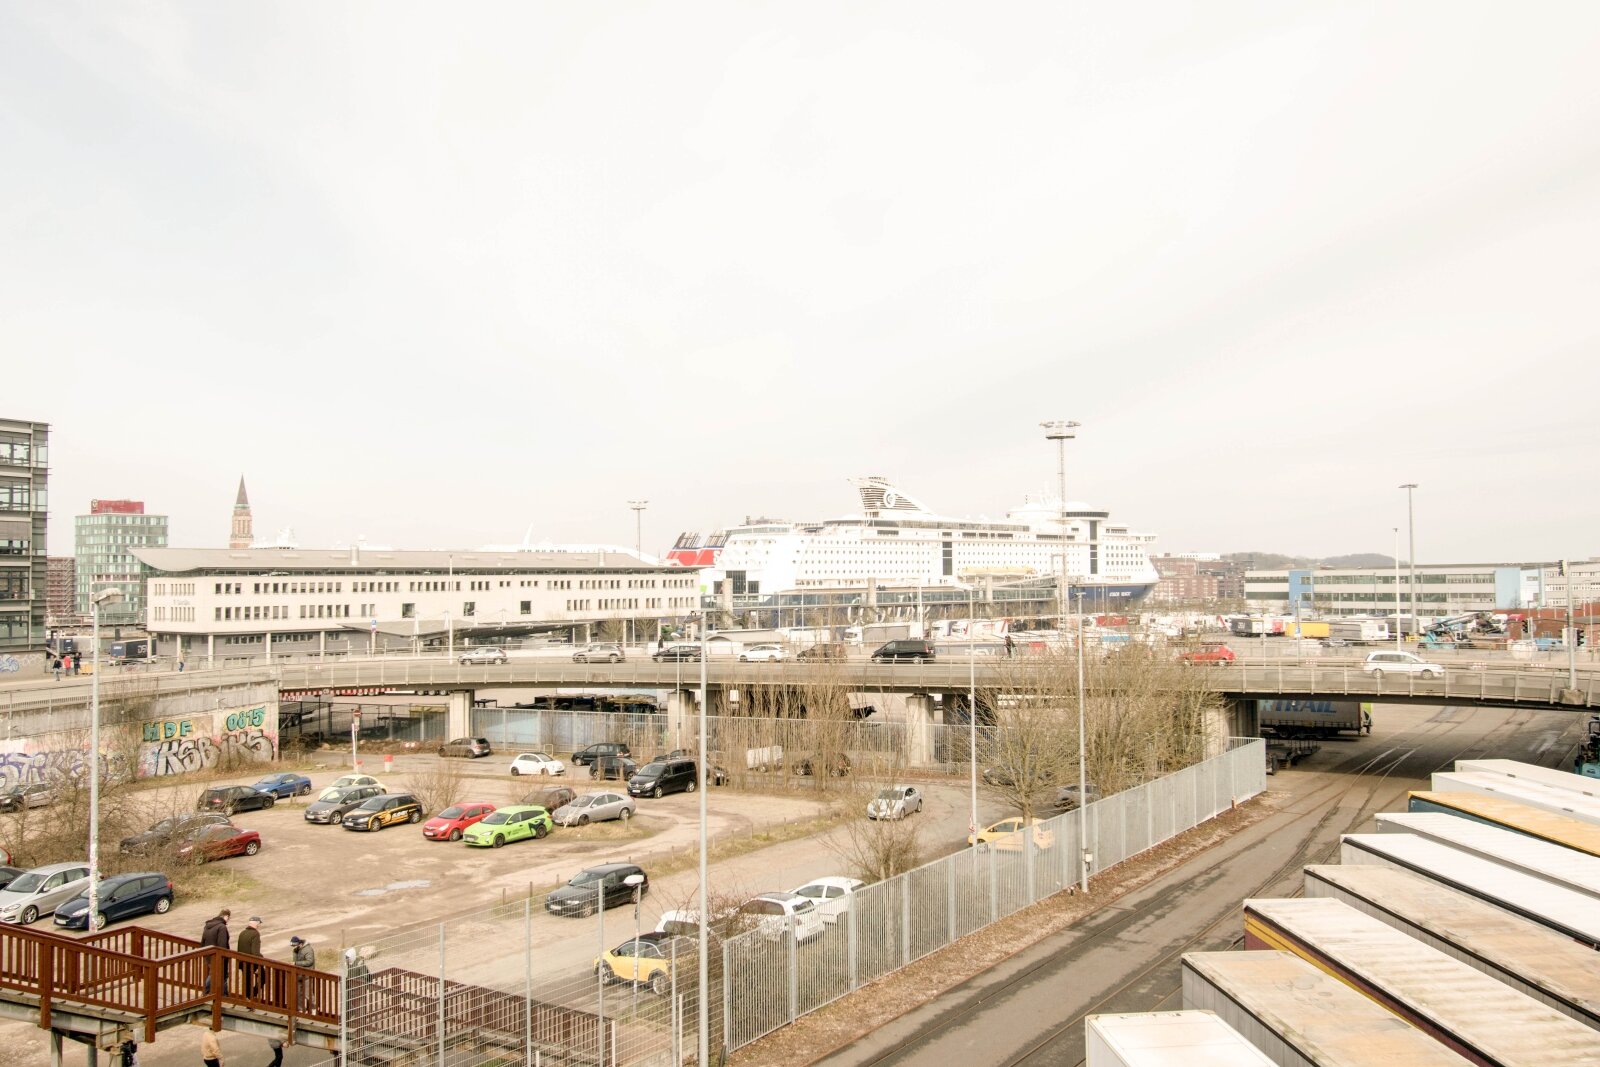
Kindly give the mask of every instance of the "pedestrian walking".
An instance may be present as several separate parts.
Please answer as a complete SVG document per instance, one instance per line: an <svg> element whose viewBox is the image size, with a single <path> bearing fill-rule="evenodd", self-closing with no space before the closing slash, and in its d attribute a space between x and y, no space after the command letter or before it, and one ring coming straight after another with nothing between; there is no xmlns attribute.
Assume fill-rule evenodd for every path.
<svg viewBox="0 0 1600 1067"><path fill-rule="evenodd" d="M348 1026L354 1026L360 1023L364 1014L366 987L370 978L370 972L365 961L354 947L346 949L344 956L346 1002L345 1018Z"/></svg>
<svg viewBox="0 0 1600 1067"><path fill-rule="evenodd" d="M177 672L180 673L184 672L186 665L185 661L180 657L177 662Z"/></svg>
<svg viewBox="0 0 1600 1067"><path fill-rule="evenodd" d="M262 957L260 931L262 920L259 916L251 916L246 927L238 936L237 951L242 955ZM263 982L264 968L251 964L242 964L245 968L245 997L255 999L260 995Z"/></svg>
<svg viewBox="0 0 1600 1067"><path fill-rule="evenodd" d="M1011 635L1007 633L1004 640L1006 654L1008 659L1013 657L1014 653L1015 645L1014 641Z"/></svg>
<svg viewBox="0 0 1600 1067"><path fill-rule="evenodd" d="M223 1067L223 1061L220 1047L215 1032L207 1028L203 1033L201 1041L201 1053L204 1067Z"/></svg>
<svg viewBox="0 0 1600 1067"><path fill-rule="evenodd" d="M62 663L60 658L56 658L53 662L54 677L55 681L59 682L62 674Z"/></svg>
<svg viewBox="0 0 1600 1067"><path fill-rule="evenodd" d="M298 968L315 969L316 953L307 941L297 935L290 938L292 962ZM300 1011L309 1011L313 1009L310 983L306 976L297 976L297 1004Z"/></svg>
<svg viewBox="0 0 1600 1067"><path fill-rule="evenodd" d="M229 909L224 908L215 916L207 920L203 928L201 939L202 945L219 948L225 951L230 949L231 945L228 923L231 913ZM210 994L212 969L208 965L204 980L204 991ZM222 963L223 987L227 982L227 962L225 958Z"/></svg>

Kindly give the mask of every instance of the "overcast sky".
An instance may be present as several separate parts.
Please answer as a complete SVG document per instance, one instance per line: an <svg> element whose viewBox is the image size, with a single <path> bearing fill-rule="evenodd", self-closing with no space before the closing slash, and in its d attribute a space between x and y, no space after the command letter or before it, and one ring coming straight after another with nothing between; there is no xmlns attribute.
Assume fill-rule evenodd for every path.
<svg viewBox="0 0 1600 1067"><path fill-rule="evenodd" d="M134 497L171 516L174 544L224 545L238 476L247 476L259 537L290 526L304 546L367 539L415 549L522 540L633 542L631 499L647 499L646 550L753 515L816 519L856 509L849 476L884 473L943 513L995 516L1055 481L1055 455L1036 424L1054 416L1084 423L1068 455L1069 493L1160 537L1159 550L1390 551L1414 480L1421 561L1532 560L1600 552L1595 440L1600 430L1600 3L955 3L189 4L3 0L0 20L0 413L53 424L51 554L71 553L71 517L96 497Z"/></svg>

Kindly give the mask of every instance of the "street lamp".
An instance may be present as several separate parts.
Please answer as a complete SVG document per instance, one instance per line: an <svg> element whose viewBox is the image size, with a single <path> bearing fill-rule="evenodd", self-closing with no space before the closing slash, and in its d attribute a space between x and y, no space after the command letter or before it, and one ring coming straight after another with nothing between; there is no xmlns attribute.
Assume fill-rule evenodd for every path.
<svg viewBox="0 0 1600 1067"><path fill-rule="evenodd" d="M1077 593L1077 688L1078 692L1080 791L1078 799L1079 824L1080 864L1081 874L1080 889L1087 894L1089 886L1089 871L1091 855L1088 845L1087 818L1086 735L1086 708L1083 619L1081 615L1082 595L1081 587Z"/></svg>
<svg viewBox="0 0 1600 1067"><path fill-rule="evenodd" d="M1408 557L1409 583L1412 617L1413 635L1420 635L1421 631L1417 608L1415 557L1414 504L1414 490L1420 486L1416 483L1404 483L1398 487L1407 491L1408 507L1408 532L1409 542Z"/></svg>
<svg viewBox="0 0 1600 1067"><path fill-rule="evenodd" d="M1402 646L1400 627L1401 600L1399 546L1399 528L1394 526L1394 601L1395 643L1396 651L1400 651Z"/></svg>
<svg viewBox="0 0 1600 1067"><path fill-rule="evenodd" d="M642 514L649 502L645 500L631 500L627 502L628 507L634 511L636 520L636 554L642 562Z"/></svg>
<svg viewBox="0 0 1600 1067"><path fill-rule="evenodd" d="M697 777L699 782L698 823L699 842L698 859L698 929L697 1062L700 1067L709 1067L709 1016L708 993L709 975L708 958L709 946L708 931L709 913L707 847L708 834L707 737L708 699L707 628L703 617L699 626L701 675L699 688L698 759Z"/></svg>
<svg viewBox="0 0 1600 1067"><path fill-rule="evenodd" d="M91 686L91 720L89 766L90 789L89 864L88 909L86 915L86 929L93 932L98 922L98 888L99 884L98 847L98 833L100 758L99 731L100 625L101 609L105 605L122 601L125 596L119 588L109 587L91 594L93 651Z"/></svg>
<svg viewBox="0 0 1600 1067"><path fill-rule="evenodd" d="M1046 439L1057 442L1058 454L1058 483L1060 562L1057 578L1057 597L1058 617L1064 627L1065 615L1065 589L1067 569L1067 554L1066 550L1067 526L1064 463L1064 445L1067 440L1075 439L1075 431L1082 424L1069 420L1049 420L1039 424L1045 431Z"/></svg>

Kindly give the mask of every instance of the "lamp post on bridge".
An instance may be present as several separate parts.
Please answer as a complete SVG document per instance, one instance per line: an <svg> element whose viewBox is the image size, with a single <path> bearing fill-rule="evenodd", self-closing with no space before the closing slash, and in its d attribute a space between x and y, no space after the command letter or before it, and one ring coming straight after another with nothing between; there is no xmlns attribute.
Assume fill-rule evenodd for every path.
<svg viewBox="0 0 1600 1067"><path fill-rule="evenodd" d="M89 765L90 792L88 909L85 916L86 930L92 932L99 927L98 893L100 876L98 859L100 751L99 736L100 711L99 696L100 662L100 626L101 610L104 605L123 601L124 595L118 587L108 587L91 594L92 618L92 638L91 719Z"/></svg>

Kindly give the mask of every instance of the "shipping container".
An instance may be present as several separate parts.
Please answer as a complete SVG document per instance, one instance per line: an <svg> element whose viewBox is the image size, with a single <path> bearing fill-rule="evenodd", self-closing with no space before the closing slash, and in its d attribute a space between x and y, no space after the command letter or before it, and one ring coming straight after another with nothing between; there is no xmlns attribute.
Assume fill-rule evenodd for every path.
<svg viewBox="0 0 1600 1067"><path fill-rule="evenodd" d="M1600 1060L1600 1045L1592 1029L1470 967L1336 900L1321 898L1253 899L1244 901L1245 948L1295 952L1475 1063L1488 1067L1594 1067Z"/></svg>
<svg viewBox="0 0 1600 1067"><path fill-rule="evenodd" d="M1281 1067L1380 1067L1465 1067L1470 1062L1331 975L1292 953L1276 951L1188 953L1182 959L1182 995L1184 1008L1212 1011Z"/></svg>
<svg viewBox="0 0 1600 1067"><path fill-rule="evenodd" d="M1302 620L1297 622L1292 620L1283 627L1282 633L1286 637L1301 637L1309 639L1320 639L1329 637L1329 622L1317 620Z"/></svg>
<svg viewBox="0 0 1600 1067"><path fill-rule="evenodd" d="M1274 1063L1216 1015L1207 1011L1177 1011L1169 1012L1088 1016L1086 1022L1085 1067L1271 1067Z"/></svg>
<svg viewBox="0 0 1600 1067"><path fill-rule="evenodd" d="M1545 926L1592 947L1600 947L1600 895L1549 881L1461 850L1409 834L1384 833L1344 835L1341 842L1340 862L1352 864L1379 864L1413 871L1434 882L1458 890L1519 916Z"/></svg>
<svg viewBox="0 0 1600 1067"><path fill-rule="evenodd" d="M1594 1029L1600 1029L1600 971L1594 951L1558 933L1407 870L1364 864L1307 866L1304 870L1304 896L1339 900L1405 934Z"/></svg>
<svg viewBox="0 0 1600 1067"><path fill-rule="evenodd" d="M1548 881L1591 893L1600 893L1600 858L1504 828L1440 813L1378 813L1375 818L1379 833L1407 833L1473 854Z"/></svg>
<svg viewBox="0 0 1600 1067"><path fill-rule="evenodd" d="M1550 788L1569 791L1591 798L1600 798L1600 781L1557 768L1546 767L1507 759L1477 759L1473 760L1457 760L1455 771L1497 775Z"/></svg>
<svg viewBox="0 0 1600 1067"><path fill-rule="evenodd" d="M1501 797L1459 792L1412 791L1408 795L1408 811L1424 813L1441 813L1489 825L1499 826L1530 837L1551 842L1593 856L1600 856L1600 828L1567 816L1547 811Z"/></svg>
<svg viewBox="0 0 1600 1067"><path fill-rule="evenodd" d="M1564 815L1600 827L1600 798L1589 797L1532 782L1477 772L1435 772L1432 776L1432 790L1436 792L1466 792L1489 796L1498 796L1557 814Z"/></svg>

